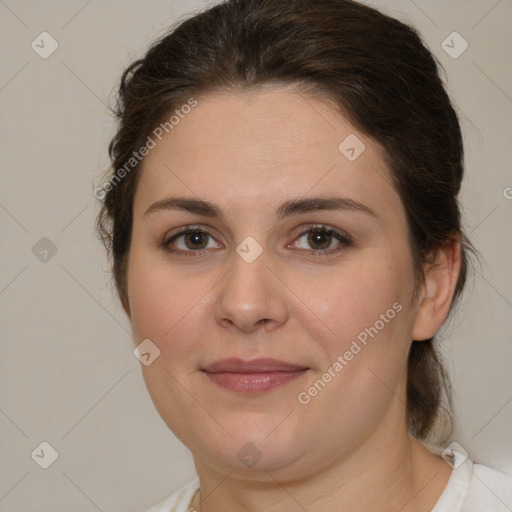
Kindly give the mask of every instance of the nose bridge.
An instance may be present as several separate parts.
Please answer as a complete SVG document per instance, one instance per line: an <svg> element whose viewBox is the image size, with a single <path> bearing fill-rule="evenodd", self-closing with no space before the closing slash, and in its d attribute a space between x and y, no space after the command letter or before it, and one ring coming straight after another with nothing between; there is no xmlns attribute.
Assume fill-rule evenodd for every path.
<svg viewBox="0 0 512 512"><path fill-rule="evenodd" d="M220 287L215 306L215 314L217 321L223 325L234 325L247 332L251 332L259 325L263 324L276 326L285 322L287 313L286 300L282 286L269 268L272 264L269 252L265 250L255 239L248 237L239 244L231 256L231 269L225 277Z"/></svg>

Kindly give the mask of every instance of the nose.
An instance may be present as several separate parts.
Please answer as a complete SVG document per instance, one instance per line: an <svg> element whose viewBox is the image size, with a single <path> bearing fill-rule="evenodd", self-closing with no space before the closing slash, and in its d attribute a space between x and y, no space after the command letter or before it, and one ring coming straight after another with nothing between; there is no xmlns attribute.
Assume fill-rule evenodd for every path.
<svg viewBox="0 0 512 512"><path fill-rule="evenodd" d="M261 328L267 331L273 330L286 322L288 317L288 310L286 296L286 288L276 276L277 271L273 270L264 250L261 255L250 264L235 252L232 257L233 262L231 269L220 283L214 307L215 318L218 324L226 328L251 333Z"/></svg>

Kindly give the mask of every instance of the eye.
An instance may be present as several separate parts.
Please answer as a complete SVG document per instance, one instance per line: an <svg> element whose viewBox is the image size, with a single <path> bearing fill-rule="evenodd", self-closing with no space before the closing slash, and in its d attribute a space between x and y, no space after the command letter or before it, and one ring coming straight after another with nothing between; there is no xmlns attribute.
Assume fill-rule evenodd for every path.
<svg viewBox="0 0 512 512"><path fill-rule="evenodd" d="M312 255L317 256L326 255L338 252L352 245L352 241L350 237L341 233L337 230L323 225L315 225L302 232L293 243L287 247L296 248L303 250L308 250ZM163 243L165 249L173 253L180 253L186 256L199 256L210 249L222 248L222 244L218 243L208 232L200 228L192 226L189 226L179 229L178 232L167 238Z"/></svg>
<svg viewBox="0 0 512 512"><path fill-rule="evenodd" d="M294 241L295 248L307 250L311 250L312 254L316 256L334 253L344 249L344 248L352 245L352 241L349 237L334 229L321 225L315 225L300 234L295 243Z"/></svg>
<svg viewBox="0 0 512 512"><path fill-rule="evenodd" d="M210 234L199 228L187 227L180 230L169 238L164 241L164 247L171 252L180 253L180 252L187 256L193 256L201 254L204 250L215 248L220 248L221 244L217 243Z"/></svg>

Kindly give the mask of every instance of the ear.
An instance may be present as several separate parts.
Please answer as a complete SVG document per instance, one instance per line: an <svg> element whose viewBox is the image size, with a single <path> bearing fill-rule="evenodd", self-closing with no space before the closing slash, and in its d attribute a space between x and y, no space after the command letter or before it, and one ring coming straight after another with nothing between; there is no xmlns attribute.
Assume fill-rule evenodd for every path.
<svg viewBox="0 0 512 512"><path fill-rule="evenodd" d="M428 264L425 269L425 277L420 290L416 316L413 327L412 339L418 341L430 339L438 332L449 313L461 266L461 244L458 236L441 248L437 250L434 261Z"/></svg>

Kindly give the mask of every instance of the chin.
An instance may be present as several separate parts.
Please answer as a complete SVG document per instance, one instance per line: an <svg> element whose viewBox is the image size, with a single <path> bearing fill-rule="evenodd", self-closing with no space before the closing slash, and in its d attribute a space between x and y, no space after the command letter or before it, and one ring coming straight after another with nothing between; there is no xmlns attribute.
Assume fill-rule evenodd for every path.
<svg viewBox="0 0 512 512"><path fill-rule="evenodd" d="M222 469L229 471L258 474L264 472L285 472L295 464L304 454L297 440L292 440L289 435L287 439L277 438L272 440L266 439L255 439L251 440L245 432L242 436L235 436L223 444L208 444L203 448L208 451L208 458ZM263 480L268 480L268 475L263 475Z"/></svg>
<svg viewBox="0 0 512 512"><path fill-rule="evenodd" d="M221 470L228 471L257 473L271 471L282 471L292 466L305 455L308 449L308 443L304 441L304 433L297 429L295 422L288 417L282 413L276 415L248 413L240 413L235 417L231 416L227 418L218 416L219 423L225 427L227 432L219 426L214 428L209 424L192 433L190 426L187 435L182 440L195 456L206 459Z"/></svg>

